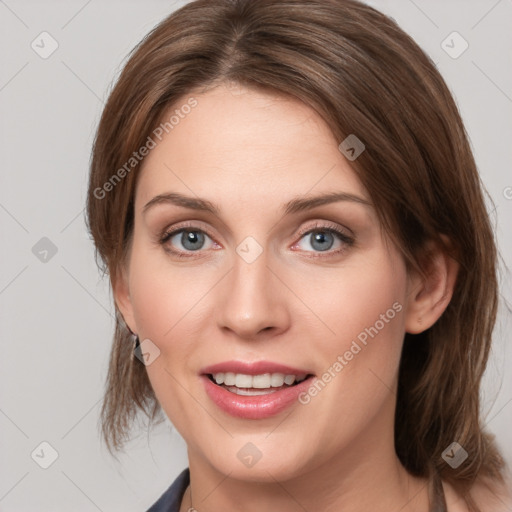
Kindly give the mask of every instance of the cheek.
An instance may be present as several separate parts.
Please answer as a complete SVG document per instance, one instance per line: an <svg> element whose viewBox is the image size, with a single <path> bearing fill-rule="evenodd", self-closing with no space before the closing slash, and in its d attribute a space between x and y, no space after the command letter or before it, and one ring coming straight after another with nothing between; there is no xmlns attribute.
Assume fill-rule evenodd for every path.
<svg viewBox="0 0 512 512"><path fill-rule="evenodd" d="M378 349L383 351L391 349L391 345L396 345L400 349L403 332L403 311L407 283L406 271L400 260L384 252L370 255L371 257L337 270L330 274L321 271L302 288L301 293L323 325L322 330L323 334L315 337L324 356L328 355L332 358L349 350L353 341L358 341L364 348L369 347L369 340L379 339Z"/></svg>
<svg viewBox="0 0 512 512"><path fill-rule="evenodd" d="M327 337L319 337L318 351L321 355L321 365L325 372L318 376L319 382L308 390L308 394L302 398L304 404L309 403L319 423L331 425L330 419L336 418L335 426L326 433L330 447L342 442L365 426L375 424L377 414L383 410L384 404L391 406L400 357L404 331L404 305L407 281L405 267L396 259L387 257L384 253L371 264L366 263L343 274L343 279L331 286L318 307L325 312L324 320L334 332Z"/></svg>
<svg viewBox="0 0 512 512"><path fill-rule="evenodd" d="M180 412L190 408L187 394L179 384L196 372L197 368L193 367L204 322L211 318L207 310L210 297L209 293L218 280L218 271L212 268L202 267L181 267L175 263L170 263L164 251L135 246L130 264L130 291L135 319L141 341L146 338L150 340L159 348L159 357L151 364L146 367L147 373L158 400L167 412L172 411L173 421L179 421Z"/></svg>
<svg viewBox="0 0 512 512"><path fill-rule="evenodd" d="M142 247L134 251L130 266L130 290L136 323L139 329L144 336L151 339L163 349L178 333L181 338L187 334L187 328L192 329L195 324L189 321L195 310L201 307L200 303L202 298L212 286L215 276L211 270L208 275L204 270L181 267L175 263L171 264L162 249L149 249Z"/></svg>
<svg viewBox="0 0 512 512"><path fill-rule="evenodd" d="M315 350L310 353L323 372L316 376L321 381L303 397L303 404L311 403L318 418L322 417L327 424L329 418L334 416L341 421L362 425L370 421L371 417L389 397L397 375L404 332L404 315L407 279L406 269L397 256L383 252L373 253L371 259L363 260L338 272L336 279L325 279L317 280L309 295L323 324L329 328L322 328L323 335L316 335ZM346 417L346 410L352 411L350 419Z"/></svg>
<svg viewBox="0 0 512 512"><path fill-rule="evenodd" d="M190 377L195 346L194 342L198 325L195 320L201 308L201 297L206 294L208 283L197 274L169 264L161 254L141 249L138 252L134 251L130 266L130 289L135 319L139 332L140 340L149 339L158 347L159 355L146 369L152 387L158 401L178 431L188 433L193 417L200 417L203 412L200 408L196 409L196 403L190 400L190 396L187 391L190 386L186 379Z"/></svg>

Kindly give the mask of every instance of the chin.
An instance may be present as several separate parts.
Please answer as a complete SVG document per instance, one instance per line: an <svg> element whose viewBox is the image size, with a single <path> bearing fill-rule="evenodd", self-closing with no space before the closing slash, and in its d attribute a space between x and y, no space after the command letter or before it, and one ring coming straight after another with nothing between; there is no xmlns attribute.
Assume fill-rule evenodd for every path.
<svg viewBox="0 0 512 512"><path fill-rule="evenodd" d="M198 448L208 460L210 464L215 470L236 480L266 483L275 483L275 481L286 481L297 477L308 471L309 461L307 446L303 443L293 443L292 450L286 449L276 436L275 440L265 439L268 435L268 430L265 434L255 435L236 435L227 442L216 444L214 449L211 444L206 450ZM299 438L299 432L295 438Z"/></svg>

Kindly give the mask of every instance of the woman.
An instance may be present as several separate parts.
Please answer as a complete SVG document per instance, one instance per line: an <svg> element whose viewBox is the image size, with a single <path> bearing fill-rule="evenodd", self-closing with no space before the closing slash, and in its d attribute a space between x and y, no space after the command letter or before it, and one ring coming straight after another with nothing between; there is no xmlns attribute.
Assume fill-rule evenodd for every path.
<svg viewBox="0 0 512 512"><path fill-rule="evenodd" d="M490 346L497 305L496 251L475 164L456 105L433 63L393 21L369 7L352 0L196 0L177 11L155 28L132 54L108 100L97 133L92 158L88 202L88 225L113 289L118 317L102 414L104 435L109 448L120 450L139 407L153 420L163 410L187 442L189 466L150 511L284 510L335 511L508 511L503 462L490 436L481 430L478 393Z"/></svg>

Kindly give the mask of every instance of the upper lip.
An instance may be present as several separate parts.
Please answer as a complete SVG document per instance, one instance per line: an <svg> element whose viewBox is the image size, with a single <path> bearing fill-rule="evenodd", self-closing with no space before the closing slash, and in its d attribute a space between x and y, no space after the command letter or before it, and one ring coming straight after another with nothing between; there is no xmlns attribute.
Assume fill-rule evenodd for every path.
<svg viewBox="0 0 512 512"><path fill-rule="evenodd" d="M208 366L202 369L200 373L203 374L211 374L231 372L236 374L255 375L278 373L281 373L287 375L308 375L313 373L307 369L300 369L274 362L268 361L249 362L232 360L233 361L227 361Z"/></svg>

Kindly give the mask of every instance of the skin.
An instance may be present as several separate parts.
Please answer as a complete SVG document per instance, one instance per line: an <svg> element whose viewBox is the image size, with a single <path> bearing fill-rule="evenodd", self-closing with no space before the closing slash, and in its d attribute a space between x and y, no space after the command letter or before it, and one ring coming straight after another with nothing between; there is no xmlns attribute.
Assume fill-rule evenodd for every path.
<svg viewBox="0 0 512 512"><path fill-rule="evenodd" d="M207 92L193 94L199 105L164 137L144 160L135 198L135 223L131 250L124 274L114 288L116 302L131 330L156 345L161 353L146 369L158 401L187 443L191 481L180 510L187 511L192 503L199 512L243 510L318 511L428 511L426 483L409 475L397 459L393 444L394 413L397 372L404 333L418 333L434 324L449 303L457 271L457 264L438 251L427 280L407 272L402 256L383 232L368 195L338 147L339 143L316 112L298 101L233 85L222 85ZM367 327L373 326L396 302L403 308L306 406L297 403L276 416L262 420L237 419L223 412L207 397L198 374L203 367L228 360L273 361L308 370L320 377ZM335 190L351 194L368 202L340 201L285 216L282 205L297 197L311 197ZM178 235L161 245L160 234L182 226L185 220L207 235L204 247L180 259L165 249L187 252ZM153 197L170 192L206 199L218 206L219 214L197 211L168 203L142 210ZM324 252L314 248L310 234L300 234L316 227L337 227L354 238L352 245L333 238L333 247ZM264 252L250 265L236 253L237 246L249 235L257 241ZM263 455L251 469L240 462L236 453L250 441Z"/></svg>

